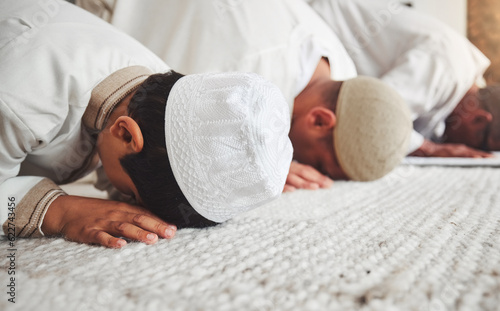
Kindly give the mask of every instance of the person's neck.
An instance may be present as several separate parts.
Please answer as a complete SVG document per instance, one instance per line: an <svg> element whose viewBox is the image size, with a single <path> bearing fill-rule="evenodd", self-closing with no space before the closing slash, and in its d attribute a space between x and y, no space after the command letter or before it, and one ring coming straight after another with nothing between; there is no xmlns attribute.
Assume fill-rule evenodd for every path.
<svg viewBox="0 0 500 311"><path fill-rule="evenodd" d="M317 90L320 85L327 81L331 81L330 74L330 64L326 58L322 57L319 62L309 82L303 90L297 96L294 101L293 115L299 115L303 112L308 110L310 107L310 105L315 102L310 100L312 96L317 96L318 94Z"/></svg>
<svg viewBox="0 0 500 311"><path fill-rule="evenodd" d="M472 108L477 107L479 104L478 94L479 88L475 83L467 92L464 96L459 102L448 116L445 121L445 131L443 137L443 142L449 142L450 132L457 124L461 123L463 118L469 113Z"/></svg>
<svg viewBox="0 0 500 311"><path fill-rule="evenodd" d="M318 64L315 69L312 77L308 84L314 83L318 80L326 80L324 79L330 80L331 71L330 70L330 64L326 58L325 57L321 57Z"/></svg>
<svg viewBox="0 0 500 311"><path fill-rule="evenodd" d="M322 81L328 80L332 79L329 77L331 76L330 65L327 59L323 57L322 57L319 62L308 84L305 88L304 90L305 90L318 83Z"/></svg>
<svg viewBox="0 0 500 311"><path fill-rule="evenodd" d="M477 95L478 95L479 88L477 85L473 85L467 92L454 109L463 109L463 107L467 107L469 105L473 104L475 105L478 99Z"/></svg>
<svg viewBox="0 0 500 311"><path fill-rule="evenodd" d="M473 85L467 92L457 105L456 105L454 109L448 118L460 118L472 108L477 106L478 104L478 95L479 87L475 85Z"/></svg>

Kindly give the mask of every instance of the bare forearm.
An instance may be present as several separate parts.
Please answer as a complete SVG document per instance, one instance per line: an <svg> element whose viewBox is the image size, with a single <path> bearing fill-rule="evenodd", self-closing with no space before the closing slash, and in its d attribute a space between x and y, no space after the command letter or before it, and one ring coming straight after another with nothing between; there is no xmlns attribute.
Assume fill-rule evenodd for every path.
<svg viewBox="0 0 500 311"><path fill-rule="evenodd" d="M492 154L479 150L474 149L461 144L440 144L425 140L421 147L412 153L409 156L431 157L463 157L480 158L491 157Z"/></svg>

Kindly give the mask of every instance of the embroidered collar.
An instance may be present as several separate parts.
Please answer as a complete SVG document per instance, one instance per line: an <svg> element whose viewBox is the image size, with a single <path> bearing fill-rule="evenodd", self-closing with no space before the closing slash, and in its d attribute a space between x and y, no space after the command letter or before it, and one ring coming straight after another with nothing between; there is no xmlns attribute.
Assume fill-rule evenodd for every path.
<svg viewBox="0 0 500 311"><path fill-rule="evenodd" d="M84 125L91 133L97 133L103 130L110 115L113 110L118 103L138 88L153 72L146 67L138 66L131 66L119 70L113 73L97 85L92 91L90 100L82 119Z"/></svg>

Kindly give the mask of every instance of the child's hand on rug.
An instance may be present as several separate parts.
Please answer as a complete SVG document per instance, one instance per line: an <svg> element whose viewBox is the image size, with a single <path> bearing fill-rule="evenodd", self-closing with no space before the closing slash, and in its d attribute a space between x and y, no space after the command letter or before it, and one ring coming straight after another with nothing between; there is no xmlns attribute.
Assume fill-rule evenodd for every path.
<svg viewBox="0 0 500 311"><path fill-rule="evenodd" d="M45 235L61 235L69 240L89 244L98 244L113 248L122 248L127 242L117 236L152 244L156 243L159 236L163 238L171 238L175 235L176 227L166 223L150 212L140 207L120 202L66 195L58 197L49 207L43 220L42 229Z"/></svg>
<svg viewBox="0 0 500 311"><path fill-rule="evenodd" d="M333 180L326 176L321 173L311 166L302 164L295 161L292 161L286 183L284 187L283 192L288 192L293 191L297 189L304 189L315 190L319 188L330 188L333 184Z"/></svg>

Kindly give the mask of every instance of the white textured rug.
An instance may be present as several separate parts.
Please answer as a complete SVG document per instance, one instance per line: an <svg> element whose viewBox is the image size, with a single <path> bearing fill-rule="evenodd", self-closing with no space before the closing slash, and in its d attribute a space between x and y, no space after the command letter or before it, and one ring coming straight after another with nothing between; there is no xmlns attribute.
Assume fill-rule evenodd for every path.
<svg viewBox="0 0 500 311"><path fill-rule="evenodd" d="M279 200L215 228L199 230L181 230L173 240L162 240L153 247L133 242L120 251L68 242L62 239L16 240L16 305L7 302L8 243L3 239L0 246L1 279L0 310L299 310L499 310L500 300L500 168L447 168L403 166L382 180L370 183L338 182L329 190L301 191L285 195Z"/></svg>

